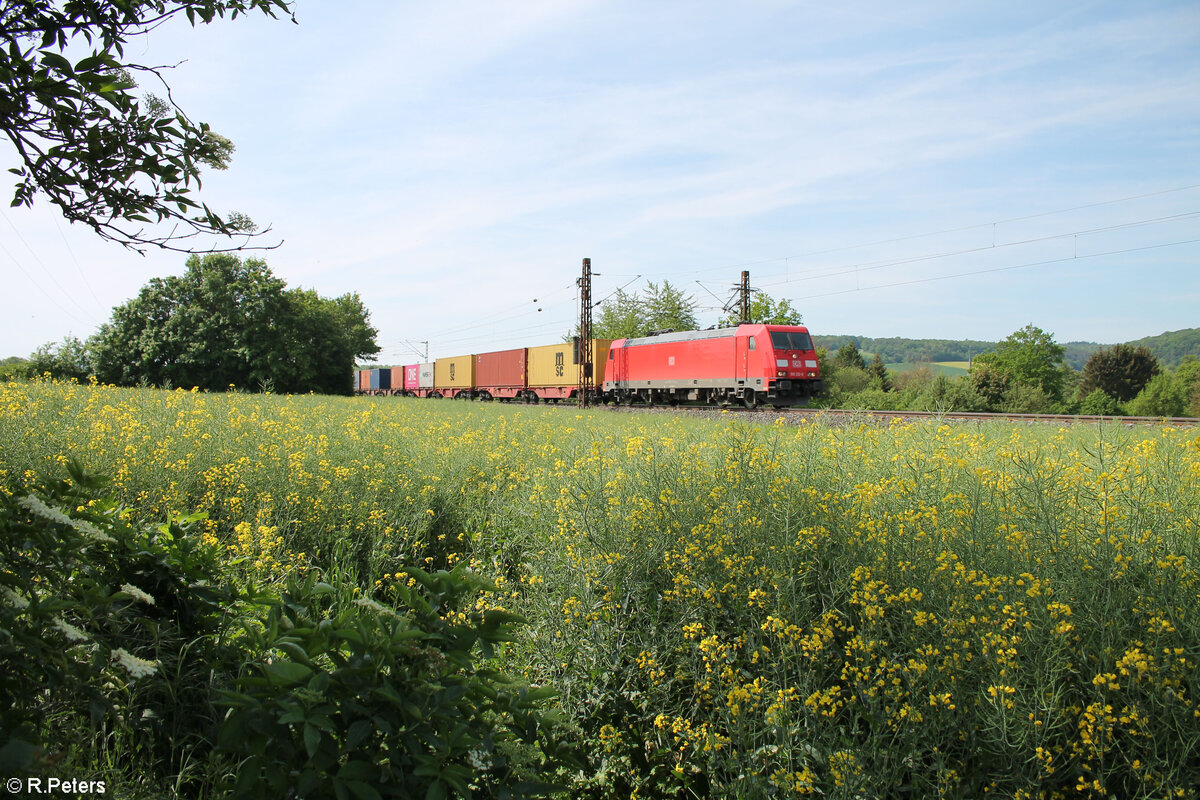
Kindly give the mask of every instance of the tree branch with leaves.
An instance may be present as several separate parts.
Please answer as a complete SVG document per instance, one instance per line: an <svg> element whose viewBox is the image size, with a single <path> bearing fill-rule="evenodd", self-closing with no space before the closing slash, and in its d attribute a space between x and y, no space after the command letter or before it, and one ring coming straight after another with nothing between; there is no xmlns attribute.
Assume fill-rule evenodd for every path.
<svg viewBox="0 0 1200 800"><path fill-rule="evenodd" d="M14 147L20 165L9 171L18 176L12 206L32 206L39 194L57 207L68 220L90 226L97 235L143 253L149 246L185 252L241 249L260 233L248 216L235 212L222 216L196 197L202 168L225 169L234 146L204 123L193 121L174 101L164 74L172 66L139 64L125 59L126 46L175 17L184 16L192 26L255 12L295 19L288 0L2 0L0 4L0 81L0 129ZM161 81L166 97L137 95L137 75ZM210 237L244 237L240 246L216 247ZM83 46L91 52L73 63L65 53Z"/></svg>

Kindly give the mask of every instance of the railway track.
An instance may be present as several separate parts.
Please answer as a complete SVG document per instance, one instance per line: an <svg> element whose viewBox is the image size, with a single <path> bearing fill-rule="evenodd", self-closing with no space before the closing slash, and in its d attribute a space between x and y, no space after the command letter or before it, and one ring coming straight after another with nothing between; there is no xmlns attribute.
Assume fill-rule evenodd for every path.
<svg viewBox="0 0 1200 800"><path fill-rule="evenodd" d="M941 412L788 408L781 409L765 408L748 409L734 406L724 408L709 406L658 406L635 405L631 406L607 406L613 412L662 413L682 413L697 416L715 417L724 414L736 414L746 417L782 418L793 425L805 420L823 419L832 421L869 420L888 422L894 419L913 421L932 419L959 422L973 422L1008 421L1035 424L1056 424L1060 425L1081 424L1163 425L1177 427L1192 427L1200 425L1200 418L1180 417L1169 418L1151 417L993 413L977 412Z"/></svg>

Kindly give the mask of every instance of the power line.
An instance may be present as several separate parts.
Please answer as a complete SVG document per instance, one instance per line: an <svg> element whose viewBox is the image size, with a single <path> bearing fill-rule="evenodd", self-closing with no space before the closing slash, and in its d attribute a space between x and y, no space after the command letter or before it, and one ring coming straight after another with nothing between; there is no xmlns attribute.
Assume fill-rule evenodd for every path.
<svg viewBox="0 0 1200 800"><path fill-rule="evenodd" d="M896 287L989 273L1082 260L1189 244L1200 242L1200 238L1122 249L1084 255L1076 255L1034 262L983 269L960 273L910 280L804 296L794 299L801 300L814 299L871 290Z"/></svg>
<svg viewBox="0 0 1200 800"><path fill-rule="evenodd" d="M37 255L8 216L0 210L0 214L32 257L34 261L64 297L92 321L81 319L72 314L65 308L61 299L55 299L25 268L15 255L0 243L0 247L4 252L30 281L53 303L57 306L58 310L77 322L86 325L97 325L94 311L84 308L75 298L73 294L67 291Z"/></svg>
<svg viewBox="0 0 1200 800"><path fill-rule="evenodd" d="M748 260L698 270L692 269L657 273L662 275L697 274L726 270L743 269L763 264L794 260L864 248L897 243L990 227L1123 203L1192 190L1200 188L1200 183L1183 186L1049 211L1001 219L993 221L848 245L806 252L794 255Z"/></svg>
<svg viewBox="0 0 1200 800"><path fill-rule="evenodd" d="M1124 223L997 244L914 256L898 259L875 262L867 262L836 268L840 271L812 274L812 270L805 271L795 277L789 276L783 280L769 281L764 285L776 286L801 280L809 280L826 278L910 264L984 252L997 251L1001 249L1114 231L1197 218L1200 212L1189 212L1182 214Z"/></svg>

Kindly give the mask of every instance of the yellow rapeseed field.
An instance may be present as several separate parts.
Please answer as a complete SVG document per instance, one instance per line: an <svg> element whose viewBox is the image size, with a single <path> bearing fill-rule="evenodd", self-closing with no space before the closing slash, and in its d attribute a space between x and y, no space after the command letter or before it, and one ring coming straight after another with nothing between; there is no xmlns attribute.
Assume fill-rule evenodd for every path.
<svg viewBox="0 0 1200 800"><path fill-rule="evenodd" d="M106 476L131 513L154 519L198 511L208 514L198 532L227 548L230 571L267 583L293 570L318 570L384 600L409 564L438 570L465 561L497 587L476 602L519 612L531 622L500 659L506 669L553 687L588 756L586 769L566 777L571 796L590 797L1042 797L1197 798L1200 774L1200 431L1191 428L879 423L756 425L729 414L713 420L445 401L203 394L37 382L0 385L0 485L8 492L74 458Z"/></svg>

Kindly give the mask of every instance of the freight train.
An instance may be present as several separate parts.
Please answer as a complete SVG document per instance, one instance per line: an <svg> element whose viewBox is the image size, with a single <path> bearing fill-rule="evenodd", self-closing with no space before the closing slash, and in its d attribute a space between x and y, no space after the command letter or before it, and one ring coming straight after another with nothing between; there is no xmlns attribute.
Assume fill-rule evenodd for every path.
<svg viewBox="0 0 1200 800"><path fill-rule="evenodd" d="M669 332L637 338L592 341L594 394L589 402L664 404L695 403L789 406L804 405L823 390L818 359L809 331L803 326L744 324L734 327L695 331ZM578 399L583 368L578 341L444 358L428 363L357 371L355 388L358 393L421 397L514 400L530 402Z"/></svg>

